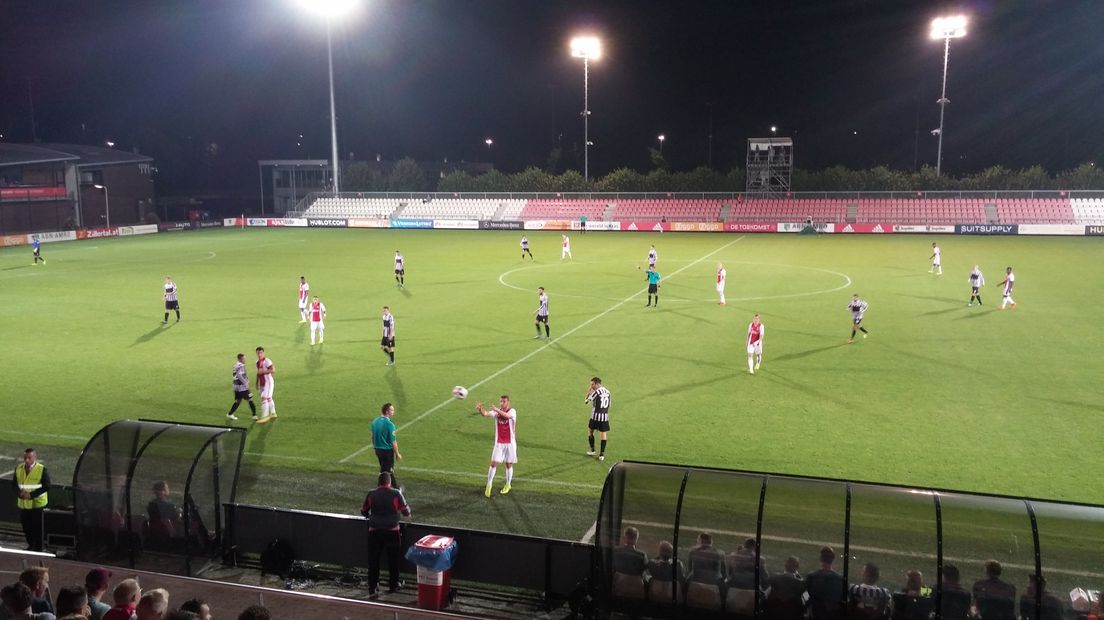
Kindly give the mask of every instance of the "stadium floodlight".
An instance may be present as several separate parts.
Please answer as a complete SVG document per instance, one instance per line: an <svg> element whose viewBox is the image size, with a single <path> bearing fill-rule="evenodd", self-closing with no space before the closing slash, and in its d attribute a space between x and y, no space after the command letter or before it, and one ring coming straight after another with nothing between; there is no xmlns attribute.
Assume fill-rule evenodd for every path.
<svg viewBox="0 0 1104 620"><path fill-rule="evenodd" d="M114 142L110 140L105 140L105 144L108 148L112 148L115 146L115 142Z"/></svg>
<svg viewBox="0 0 1104 620"><path fill-rule="evenodd" d="M938 17L932 21L930 35L931 39L942 39L944 43L944 56L941 97L938 101L940 108L940 122L938 132L937 163L937 175L941 175L942 152L944 129L945 106L949 101L946 96L949 53L949 46L951 38L963 38L966 34L967 17L961 15Z"/></svg>
<svg viewBox="0 0 1104 620"><path fill-rule="evenodd" d="M326 21L326 33L328 64L331 129L331 136L333 175L333 189L335 197L339 191L339 163L337 138L333 70L332 45L332 26L335 19L348 15L359 6L361 0L298 0L298 4L306 10L324 17Z"/></svg>
<svg viewBox="0 0 1104 620"><path fill-rule="evenodd" d="M484 142L488 148L489 150L495 141L491 138L489 137L484 140Z"/></svg>
<svg viewBox="0 0 1104 620"><path fill-rule="evenodd" d="M656 137L659 143L659 149L660 155L662 155L663 147L666 138L665 134L660 134Z"/></svg>
<svg viewBox="0 0 1104 620"><path fill-rule="evenodd" d="M98 184L94 184L94 188L98 189L103 190L105 201L105 211L106 227L110 228L111 225L110 220L110 209L109 204L108 189L106 185Z"/></svg>
<svg viewBox="0 0 1104 620"><path fill-rule="evenodd" d="M591 113L589 109L589 60L596 60L601 58L602 48L600 39L594 36L576 36L570 42L571 57L582 58L584 65L584 109L581 113L584 119L584 178L589 181L589 147L593 144L589 139L589 117Z"/></svg>

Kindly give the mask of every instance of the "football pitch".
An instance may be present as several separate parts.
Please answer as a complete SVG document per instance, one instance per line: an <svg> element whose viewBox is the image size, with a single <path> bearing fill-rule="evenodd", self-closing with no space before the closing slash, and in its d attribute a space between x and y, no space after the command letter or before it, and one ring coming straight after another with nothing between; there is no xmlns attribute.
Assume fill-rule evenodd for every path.
<svg viewBox="0 0 1104 620"><path fill-rule="evenodd" d="M0 447L12 459L24 445L35 445L59 482L69 482L76 454L92 434L112 420L141 418L222 425L232 400L231 372L237 352L245 353L251 380L255 348L263 345L276 366L277 421L250 430L238 501L355 514L377 471L368 427L384 402L394 402L402 460L397 467L418 521L578 540L594 522L601 485L609 465L625 459L813 475L1104 503L1096 473L1104 466L1099 430L1104 252L1097 239L1005 237L572 233L573 260L560 261L559 233L529 234L536 261L521 260L516 232L284 229L224 230L42 245L47 265L32 266L29 248L0 248L0 337L3 341ZM500 468L491 500L482 497L494 423L473 413L475 401L492 402L509 393L518 412L519 461L511 494L498 495L505 473ZM605 462L586 456L587 387L596 374L612 392L610 444ZM300 274L327 307L325 344L312 347L295 305ZM744 335L756 311L765 325L763 366L754 376L747 372ZM644 308L646 253L654 242L663 279L659 308ZM162 326L162 285L167 274L178 284L183 321ZM870 303L864 324L871 336L849 345L851 293ZM538 285L550 295L551 340L533 340ZM383 305L390 306L396 321L396 367L379 348ZM985 271L984 305L968 307L968 272L976 262ZM1016 309L999 311L1001 279L1008 264L1016 269ZM718 306L713 287L718 261L728 268L727 306ZM407 258L406 288L399 290L392 276L395 249ZM943 248L943 276L928 273L931 241ZM455 384L472 389L466 402L449 398ZM242 407L236 425L249 427L249 411Z"/></svg>

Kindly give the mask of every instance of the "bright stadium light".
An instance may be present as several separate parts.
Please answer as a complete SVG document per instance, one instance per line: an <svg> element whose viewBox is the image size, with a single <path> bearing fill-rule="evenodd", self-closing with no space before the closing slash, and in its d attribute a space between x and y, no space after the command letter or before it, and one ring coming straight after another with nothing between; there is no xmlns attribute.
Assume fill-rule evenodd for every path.
<svg viewBox="0 0 1104 620"><path fill-rule="evenodd" d="M484 140L484 142L488 148L488 149L493 145L494 141L492 138L489 137Z"/></svg>
<svg viewBox="0 0 1104 620"><path fill-rule="evenodd" d="M666 137L665 134L660 134L656 137L659 143L659 151L662 156L663 149L663 145L665 141Z"/></svg>
<svg viewBox="0 0 1104 620"><path fill-rule="evenodd" d="M589 147L593 144L589 139L589 117L591 113L589 109L589 61L600 59L602 51L601 41L595 36L576 36L570 42L571 57L582 58L584 63L584 109L581 113L584 119L584 178L589 180Z"/></svg>
<svg viewBox="0 0 1104 620"><path fill-rule="evenodd" d="M930 35L931 39L944 39L944 58L941 97L938 101L940 108L940 122L938 130L937 165L937 175L941 175L942 151L944 128L945 106L949 101L946 96L946 91L949 55L949 46L951 38L963 38L966 34L967 17L961 15L938 17L932 21Z"/></svg>
<svg viewBox="0 0 1104 620"><path fill-rule="evenodd" d="M340 180L334 89L332 47L332 29L335 19L348 15L360 5L360 0L297 0L299 5L308 11L316 14L326 19L326 32L329 84L333 178L333 189L335 197L339 191L339 178Z"/></svg>

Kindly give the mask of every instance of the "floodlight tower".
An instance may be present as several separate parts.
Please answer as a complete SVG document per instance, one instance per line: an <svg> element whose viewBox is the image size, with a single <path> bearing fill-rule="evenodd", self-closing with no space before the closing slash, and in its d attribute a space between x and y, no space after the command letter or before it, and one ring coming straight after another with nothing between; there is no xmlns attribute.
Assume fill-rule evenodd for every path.
<svg viewBox="0 0 1104 620"><path fill-rule="evenodd" d="M930 33L931 39L944 39L944 56L941 97L938 101L940 108L940 121L938 130L937 175L941 175L942 150L944 131L945 106L949 101L946 96L949 53L949 46L951 38L963 38L966 34L967 17L961 15L935 18L932 22Z"/></svg>
<svg viewBox="0 0 1104 620"><path fill-rule="evenodd" d="M333 189L335 196L339 191L339 162L336 123L332 51L332 27L335 20L352 12L359 4L360 0L298 0L299 4L304 8L324 18L326 22L326 32L328 63L329 91L330 106L333 179Z"/></svg>
<svg viewBox="0 0 1104 620"><path fill-rule="evenodd" d="M589 147L591 143L589 139L589 63L591 59L598 60L602 55L601 41L595 36L577 36L570 41L571 56L578 58L582 58L584 63L584 109L582 113L584 120L584 178L589 181Z"/></svg>

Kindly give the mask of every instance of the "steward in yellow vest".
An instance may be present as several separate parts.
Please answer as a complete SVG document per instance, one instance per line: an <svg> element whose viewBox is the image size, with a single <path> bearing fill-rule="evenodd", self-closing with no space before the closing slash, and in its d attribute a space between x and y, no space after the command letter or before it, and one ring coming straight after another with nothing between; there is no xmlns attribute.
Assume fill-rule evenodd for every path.
<svg viewBox="0 0 1104 620"><path fill-rule="evenodd" d="M49 475L43 464L37 461L37 455L34 449L26 449L23 458L23 464L16 466L13 481L17 494L17 506L20 510L23 529L30 550L39 551L43 550L43 509L48 505L48 491L51 484Z"/></svg>

